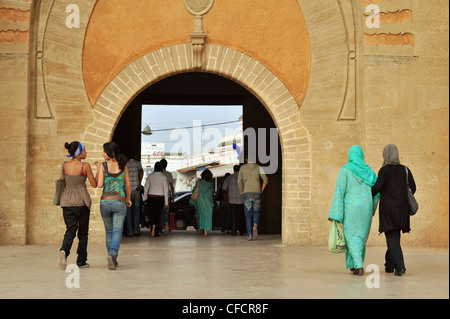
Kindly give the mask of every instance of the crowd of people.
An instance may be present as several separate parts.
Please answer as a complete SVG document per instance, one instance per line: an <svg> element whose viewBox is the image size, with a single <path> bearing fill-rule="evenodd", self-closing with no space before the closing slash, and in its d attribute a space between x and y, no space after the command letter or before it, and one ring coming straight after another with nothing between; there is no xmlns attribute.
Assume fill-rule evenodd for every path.
<svg viewBox="0 0 450 319"><path fill-rule="evenodd" d="M62 269L66 269L67 261L74 238L78 235L77 262L78 267L89 267L87 260L87 250L91 199L87 190L86 179L93 188L103 188L100 200L100 211L105 227L108 269L115 270L118 265L117 259L122 236L139 236L147 214L151 237L157 237L164 230L169 232L169 206L174 200L174 182L171 174L166 171L167 161L163 159L155 164L153 172L148 176L142 188L143 171L142 166L132 153L129 160L121 153L118 145L112 141L103 145L103 162L94 161L97 170L95 178L89 163L83 161L88 156L83 143L76 141L65 145L71 159L63 164L63 178L66 182L66 187L61 197L60 203L66 228L59 254L59 264ZM399 276L403 275L406 270L400 240L400 233L410 232L410 219L405 182L407 178L413 194L417 189L410 169L400 164L398 150L394 144L388 144L383 151L383 164L377 175L364 161L364 154L361 146L355 145L350 148L347 162L338 173L335 190L328 219L335 220L342 225L346 243L346 267L356 275L362 275L367 240L369 235L372 218L379 203L379 232L385 234L387 246L385 270ZM194 186L192 193L199 195L193 198L196 209L198 232L206 236L211 232L213 211L218 202L222 218L222 231L234 235L246 233L249 241L257 239L261 212L261 197L268 183L268 179L260 166L245 159L245 164L233 166L233 174L227 174L219 188L215 190L212 173L209 169L204 170ZM143 204L148 214L142 213L141 204Z"/></svg>
<svg viewBox="0 0 450 319"><path fill-rule="evenodd" d="M155 164L152 173L148 175L144 186L142 186L143 172L142 166L133 153L128 160L114 141L103 144L103 162L94 161L97 171L95 178L90 164L82 161L88 156L84 143L75 141L65 145L71 159L63 164L63 178L66 182L66 187L61 196L60 206L62 207L66 229L59 255L59 263L61 268L65 270L73 241L77 235L79 239L77 265L81 267L89 267L87 260L87 249L91 200L86 184L87 178L93 188L103 188L100 200L100 211L105 227L108 269L114 270L118 265L117 259L122 236L140 236L141 227L149 226L151 237L159 237L163 230L169 232L169 206L174 200L174 182L171 173L166 171L167 161L163 159ZM210 170L204 170L194 186L193 192L198 191L199 195L195 205L198 230L206 236L212 229L212 217L215 206L219 202L223 212L222 230L236 235L238 229L241 235L245 232L243 227L237 227L239 221L243 220L245 214L246 227L249 241L257 236L261 204L261 194L268 183L266 175L260 172L259 166L253 163L247 163L239 173L240 165L235 166L233 175L227 174L226 178L218 190L214 189L213 176ZM260 175L264 185L260 185Z"/></svg>

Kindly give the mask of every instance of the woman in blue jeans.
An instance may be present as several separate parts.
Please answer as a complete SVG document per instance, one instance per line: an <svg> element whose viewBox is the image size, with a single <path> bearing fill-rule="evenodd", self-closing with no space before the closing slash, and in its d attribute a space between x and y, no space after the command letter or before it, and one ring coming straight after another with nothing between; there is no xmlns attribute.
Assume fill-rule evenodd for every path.
<svg viewBox="0 0 450 319"><path fill-rule="evenodd" d="M119 146L113 142L103 144L103 156L106 161L101 164L98 162L93 163L97 166L97 174L96 178L98 187L103 188L100 206L100 211L104 222L106 234L106 244L108 253L107 260L109 269L115 270L118 264L117 258L122 236L124 222L127 212L127 206L131 208L131 186L127 166L126 168L127 158L120 153Z"/></svg>

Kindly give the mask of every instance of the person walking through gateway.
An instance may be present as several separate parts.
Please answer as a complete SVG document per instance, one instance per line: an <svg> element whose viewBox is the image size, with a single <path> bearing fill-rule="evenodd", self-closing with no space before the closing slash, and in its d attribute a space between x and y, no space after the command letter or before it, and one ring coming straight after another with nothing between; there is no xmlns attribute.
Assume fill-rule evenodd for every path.
<svg viewBox="0 0 450 319"><path fill-rule="evenodd" d="M163 212L163 208L168 206L168 199L169 193L168 182L166 176L162 173L163 168L163 164L160 162L156 162L154 166L154 170L147 178L144 188L144 196L147 200L147 205L149 208L149 214L151 229L151 237L160 237L159 233L162 231L161 224L161 217Z"/></svg>
<svg viewBox="0 0 450 319"><path fill-rule="evenodd" d="M73 241L78 232L77 267L89 267L87 260L87 254L88 236L91 202L91 198L87 190L86 183L87 177L92 187L97 187L97 183L94 177L89 163L82 162L87 156L86 147L80 142L76 141L71 143L65 143L65 147L69 153L68 157L72 157L72 160L64 163L62 178L66 181L66 186L61 196L60 205L62 208L64 221L66 225L66 230L60 252L59 264L61 269L65 270L67 266L67 261Z"/></svg>
<svg viewBox="0 0 450 319"><path fill-rule="evenodd" d="M169 204L168 206L164 206L163 211L162 221L161 224L164 220L164 229L165 233L168 233L170 229L170 222L169 205L173 203L175 195L174 186L174 180L172 174L166 170L168 164L166 159L162 158L160 162L162 166L162 173L166 176L169 186ZM161 227L162 229L162 224Z"/></svg>
<svg viewBox="0 0 450 319"><path fill-rule="evenodd" d="M214 206L214 195L213 176L210 170L206 169L201 174L201 179L197 181L192 191L193 194L197 188L199 189L198 193L199 193L198 199L196 203L196 217L198 221L199 229L204 231L204 236L208 236L208 232L212 230L212 218Z"/></svg>
<svg viewBox="0 0 450 319"><path fill-rule="evenodd" d="M397 145L391 144L384 146L383 153L383 165L379 171L377 181L372 188L372 195L380 194L379 221L379 232L385 234L387 245L387 250L385 256L385 271L391 273L395 271L395 276L402 276L406 271L402 249L400 243L400 231L404 233L410 232L410 220L409 205L407 199L406 179L407 179L413 195L416 191L416 185L412 174L409 168L400 164Z"/></svg>
<svg viewBox="0 0 450 319"><path fill-rule="evenodd" d="M245 214L248 240L256 239L258 236L258 228L260 219L261 205L261 196L268 183L268 179L266 175L261 172L261 167L255 163L251 162L250 163L246 157L246 162L240 169L238 175L238 183L239 191L243 196L244 212ZM262 181L263 185L261 186L260 178Z"/></svg>
<svg viewBox="0 0 450 319"><path fill-rule="evenodd" d="M141 201L142 179L144 174L141 163L136 159L136 153L132 151L130 158L127 163L127 168L129 173L131 188L131 195L132 207L127 207L126 226L126 233L125 235L129 237L133 236L140 236Z"/></svg>
<svg viewBox="0 0 450 319"><path fill-rule="evenodd" d="M239 164L233 167L234 174L225 180L222 186L223 190L227 191L229 201L231 218L231 235L236 237L237 233L238 228L241 236L245 232L241 222L244 220L243 195L239 193L238 182L238 175L240 168Z"/></svg>
<svg viewBox="0 0 450 319"><path fill-rule="evenodd" d="M127 159L124 155L120 153L120 147L114 142L110 142L103 145L103 155L105 162L101 163L97 162L93 163L97 166L97 174L96 178L98 187L103 188L100 204L100 211L105 226L108 268L114 271L118 265L117 259L123 231L124 222L127 212L127 206L132 207L131 196L131 187L128 170L126 166Z"/></svg>
<svg viewBox="0 0 450 319"><path fill-rule="evenodd" d="M351 270L354 275L364 275L363 263L365 258L366 242L369 235L372 218L378 203L378 195L375 199L372 195L372 187L375 183L377 179L375 172L364 162L364 156L362 147L355 145L350 148L348 155L348 162L340 170L338 174L333 198L329 214L329 220L335 220L343 225L344 236L347 250L346 253L346 268Z"/></svg>

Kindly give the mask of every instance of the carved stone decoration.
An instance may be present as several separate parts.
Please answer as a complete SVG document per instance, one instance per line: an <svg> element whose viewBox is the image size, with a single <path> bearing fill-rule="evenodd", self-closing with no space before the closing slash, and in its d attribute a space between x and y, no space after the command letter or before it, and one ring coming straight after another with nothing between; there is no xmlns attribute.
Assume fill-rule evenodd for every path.
<svg viewBox="0 0 450 319"><path fill-rule="evenodd" d="M54 5L54 0L48 1L37 1L33 3L34 8L34 12L43 18L32 24L31 37L30 54L31 58L30 59L32 74L31 88L32 92L31 97L31 101L33 109L33 117L36 119L53 119L54 115L49 101L47 83L47 73L45 69L45 61L46 55L44 49L44 45L49 17Z"/></svg>
<svg viewBox="0 0 450 319"><path fill-rule="evenodd" d="M201 15L199 16L206 14L212 7L214 3L214 0L184 0L185 5L187 9L191 14L196 15Z"/></svg>
<svg viewBox="0 0 450 319"><path fill-rule="evenodd" d="M356 32L355 8L353 3L349 0L338 0L338 2L343 19L346 33L347 51L347 75L343 101L337 119L339 121L355 121L357 116L356 112L357 106L357 84L358 80L357 69L357 53Z"/></svg>
<svg viewBox="0 0 450 319"><path fill-rule="evenodd" d="M203 30L203 21L202 23L203 15L205 14L211 9L214 3L214 0L184 0L185 7L189 12L195 16L194 25L194 31L190 34L192 46L193 67L197 69L201 68L203 64L203 56L206 34Z"/></svg>

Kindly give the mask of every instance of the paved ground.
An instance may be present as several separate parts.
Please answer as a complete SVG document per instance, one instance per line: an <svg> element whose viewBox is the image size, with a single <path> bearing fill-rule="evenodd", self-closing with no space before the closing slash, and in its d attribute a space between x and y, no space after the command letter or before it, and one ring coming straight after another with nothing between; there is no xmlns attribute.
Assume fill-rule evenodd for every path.
<svg viewBox="0 0 450 319"><path fill-rule="evenodd" d="M383 272L385 247L368 247L365 266L374 265L380 268L378 280L375 272L366 270L366 274L361 277L354 276L345 267L344 254L331 254L326 247L282 247L280 236L272 235L263 235L257 240L248 243L245 236L234 237L215 231L207 237L199 236L193 231L175 232L152 239L147 231L140 237L124 238L120 249L117 270L107 270L106 249L103 245L88 245L90 268L79 270L79 288L67 288L66 283L75 284L75 272L65 272L58 267L58 246L0 246L0 299L85 299L102 298L131 299L138 298L163 299L355 299L449 299L449 249L404 249L407 272L405 276L399 277ZM76 263L76 241L67 262ZM378 283L380 288L367 288Z"/></svg>

